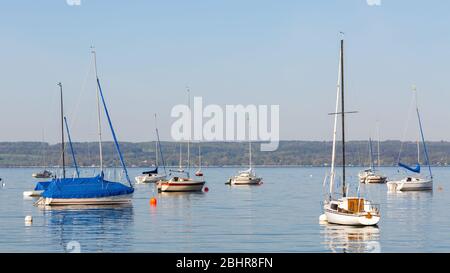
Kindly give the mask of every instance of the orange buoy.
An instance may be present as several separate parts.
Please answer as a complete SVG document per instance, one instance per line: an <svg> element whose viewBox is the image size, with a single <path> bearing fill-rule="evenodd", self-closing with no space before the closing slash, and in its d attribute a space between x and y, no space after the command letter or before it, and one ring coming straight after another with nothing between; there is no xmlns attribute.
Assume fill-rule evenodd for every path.
<svg viewBox="0 0 450 273"><path fill-rule="evenodd" d="M210 190L208 189L210 188L206 187L204 189L205 192L208 192Z"/></svg>
<svg viewBox="0 0 450 273"><path fill-rule="evenodd" d="M152 206L156 206L157 204L157 199L153 197L150 199L150 205Z"/></svg>

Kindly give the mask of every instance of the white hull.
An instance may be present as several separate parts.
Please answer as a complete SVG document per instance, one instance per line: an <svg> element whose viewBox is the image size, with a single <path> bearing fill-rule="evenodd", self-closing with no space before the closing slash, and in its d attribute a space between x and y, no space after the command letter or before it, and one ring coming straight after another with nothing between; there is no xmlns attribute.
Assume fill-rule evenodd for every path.
<svg viewBox="0 0 450 273"><path fill-rule="evenodd" d="M354 197L348 197L341 199L327 203L323 206L324 212L324 216L320 217L321 222L325 221L332 224L352 226L376 226L380 220L381 216L380 217L379 209L374 206L371 202L360 198Z"/></svg>
<svg viewBox="0 0 450 273"><path fill-rule="evenodd" d="M358 215L348 214L342 213L342 214L335 211L325 211L326 218L328 223L341 225L356 226L373 226L377 225L380 220L380 216L371 216L370 219L367 216L363 215Z"/></svg>
<svg viewBox="0 0 450 273"><path fill-rule="evenodd" d="M196 181L192 180L184 181L175 181L169 180L171 181L163 181L157 182L157 187L159 192L198 192L202 191L204 186L206 182L204 181Z"/></svg>
<svg viewBox="0 0 450 273"><path fill-rule="evenodd" d="M142 176L137 176L135 177L135 181L139 184L151 183L155 183L162 180L166 179L166 176L164 175L140 175Z"/></svg>
<svg viewBox="0 0 450 273"><path fill-rule="evenodd" d="M23 196L26 197L40 197L42 195L43 191L43 190L39 191L27 191L23 192Z"/></svg>
<svg viewBox="0 0 450 273"><path fill-rule="evenodd" d="M131 195L121 195L119 196L106 197L98 198L59 198L40 198L37 203L37 205L52 206L78 205L109 205L126 204L131 203Z"/></svg>
<svg viewBox="0 0 450 273"><path fill-rule="evenodd" d="M261 183L261 179L259 178L255 178L257 179L250 179L246 180L238 179L230 179L230 184L233 185L260 185Z"/></svg>
<svg viewBox="0 0 450 273"><path fill-rule="evenodd" d="M428 191L433 189L433 180L431 179L415 178L411 178L409 181L408 178L407 178L400 181L391 181L387 183L388 190L391 192L400 191Z"/></svg>

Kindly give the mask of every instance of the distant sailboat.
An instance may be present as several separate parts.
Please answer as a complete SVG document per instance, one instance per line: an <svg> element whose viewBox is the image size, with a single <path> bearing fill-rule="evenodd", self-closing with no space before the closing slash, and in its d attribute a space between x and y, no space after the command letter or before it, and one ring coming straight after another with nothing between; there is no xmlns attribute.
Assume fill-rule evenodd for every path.
<svg viewBox="0 0 450 273"><path fill-rule="evenodd" d="M99 137L100 159L100 174L94 177L88 177L82 178L78 177L70 178L66 178L64 152L63 108L62 87L60 83L61 93L61 116L62 138L62 152L63 160L62 177L53 179L47 189L42 193L42 197L36 202L36 205L52 206L67 205L102 205L125 204L131 202L131 196L134 191L134 189L129 178L128 173L112 123L102 90L97 72L96 59L96 54L94 50L92 52L94 60L97 88L97 101ZM129 187L121 183L108 181L104 178L102 149L100 103L100 98L103 105L104 111L107 118L116 149Z"/></svg>
<svg viewBox="0 0 450 273"><path fill-rule="evenodd" d="M400 150L398 161L398 166L408 171L414 175L408 175L404 178L400 180L392 181L388 181L387 186L389 191L427 191L433 189L433 176L430 164L428 152L422 126L421 118L418 106L417 97L417 92L415 86L413 86L413 99L415 103L416 112L419 128L419 136L420 140L417 141L417 164L413 167L401 162L401 158L402 148ZM425 156L425 163L428 168L428 176L421 175L420 152L420 142L422 142L424 152Z"/></svg>
<svg viewBox="0 0 450 273"><path fill-rule="evenodd" d="M329 180L329 192L323 206L324 214L320 216L320 220L326 222L333 224L356 226L373 226L377 225L381 217L379 209L368 200L360 197L358 191L358 196L354 197L349 197L346 183L346 179L345 124L344 87L344 40L341 39L340 59L339 68L339 74L337 87L336 110L333 114L335 117L333 135L333 140L332 161L330 174L325 178ZM341 115L342 129L341 127L342 139L342 170L341 197L336 199L333 187L336 181L336 149L338 116ZM339 96L341 103L341 112L339 112Z"/></svg>
<svg viewBox="0 0 450 273"><path fill-rule="evenodd" d="M203 176L197 176L196 180L190 177L190 138L188 138L187 145L187 166L186 170L183 169L182 162L182 147L180 142L180 162L178 170L171 170L171 172L176 173L170 179L162 180L157 182L157 188L159 192L201 192L206 182ZM189 88L188 91L188 105L190 108L190 101Z"/></svg>
<svg viewBox="0 0 450 273"><path fill-rule="evenodd" d="M262 178L257 176L255 171L253 167L252 166L252 144L250 134L250 124L249 126L249 167L247 170L241 171L236 175L230 178L225 184L234 185L261 185L262 183Z"/></svg>
<svg viewBox="0 0 450 273"><path fill-rule="evenodd" d="M369 139L369 151L370 157L369 155L370 161L370 165L369 169L364 170L359 173L359 178L361 183L366 183L368 184L373 183L382 184L386 182L387 178L387 177L379 173L379 172L375 167L373 161L373 160L372 139ZM378 162L380 161L379 156L379 147L378 150ZM379 146L379 141L378 143L378 148Z"/></svg>
<svg viewBox="0 0 450 273"><path fill-rule="evenodd" d="M50 178L54 175L52 172L46 169L45 168L42 172L34 173L32 175L33 178L41 179ZM42 164L45 165L47 164L46 159L46 146L45 148L46 143L44 141L44 134L43 132L42 149Z"/></svg>
<svg viewBox="0 0 450 273"><path fill-rule="evenodd" d="M145 183L154 183L161 180L166 179L166 174L160 174L158 170L159 166L158 161L159 158L158 154L160 145L159 136L158 137L158 139L155 143L155 169L148 171L142 172L142 175L138 176L135 177L136 182L140 184ZM156 119L156 113L155 116L155 129L157 136L158 134L157 130Z"/></svg>
<svg viewBox="0 0 450 273"><path fill-rule="evenodd" d="M200 177L204 176L204 175L201 168L202 168L201 157L201 146L199 142L198 147L198 161L199 159L198 169L195 173L196 176Z"/></svg>

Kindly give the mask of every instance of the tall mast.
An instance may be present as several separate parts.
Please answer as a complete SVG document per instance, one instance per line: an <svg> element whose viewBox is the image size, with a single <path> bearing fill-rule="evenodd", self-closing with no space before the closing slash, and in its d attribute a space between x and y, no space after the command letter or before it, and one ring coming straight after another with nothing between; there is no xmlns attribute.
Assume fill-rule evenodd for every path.
<svg viewBox="0 0 450 273"><path fill-rule="evenodd" d="M201 170L201 145L199 141L198 151L199 155L199 170Z"/></svg>
<svg viewBox="0 0 450 273"><path fill-rule="evenodd" d="M102 139L102 130L101 121L100 100L100 94L99 96L100 91L97 83L97 91L96 95L97 99L97 108L98 126L99 146L100 170L103 175L103 160ZM98 76L97 67L96 52L94 47L91 47L92 52L93 56L95 74L96 80L98 84L99 79Z"/></svg>
<svg viewBox="0 0 450 273"><path fill-rule="evenodd" d="M252 166L252 150L251 133L251 129L249 120L247 117L249 132L249 136L248 134L249 140L249 167L251 170Z"/></svg>
<svg viewBox="0 0 450 273"><path fill-rule="evenodd" d="M65 140L64 133L64 115L63 100L63 96L62 83L60 82L57 84L60 88L60 104L61 124L61 142L62 162L62 177L63 179L66 178L65 161L65 143L64 138Z"/></svg>
<svg viewBox="0 0 450 273"><path fill-rule="evenodd" d="M377 123L377 130L378 144L377 151L378 149L377 154L377 160L378 170L381 166L380 157L380 134L379 123Z"/></svg>
<svg viewBox="0 0 450 273"><path fill-rule="evenodd" d="M417 163L420 164L420 144L421 132L420 123L419 125L419 131L418 133L416 145L417 145ZM417 94L417 90L416 85L413 85L412 88L414 99L416 106L416 110L418 113L418 105Z"/></svg>
<svg viewBox="0 0 450 273"><path fill-rule="evenodd" d="M190 176L190 147L191 131L188 137L187 148L187 173L188 179ZM191 112L190 94L190 90L189 87L187 87L188 101L189 112ZM191 126L191 125L192 124L188 125Z"/></svg>
<svg viewBox="0 0 450 273"><path fill-rule="evenodd" d="M155 161L156 159L155 163L157 168L159 164L158 163L158 158L159 160L158 153L158 141L155 141ZM158 129L158 125L156 121L156 112L155 115L155 131L159 130Z"/></svg>
<svg viewBox="0 0 450 273"><path fill-rule="evenodd" d="M341 39L341 108L342 130L342 180L343 178L342 189L343 197L346 197L346 183L345 185L346 180L346 176L345 170L346 172L345 166L346 168L345 153L345 108L344 101L345 103L344 96L344 45L344 41L345 40Z"/></svg>
<svg viewBox="0 0 450 273"><path fill-rule="evenodd" d="M369 140L369 144L370 160L370 169L373 170L374 170L373 157L372 139L370 137Z"/></svg>
<svg viewBox="0 0 450 273"><path fill-rule="evenodd" d="M331 167L329 195L329 196L331 200L332 195L335 176L336 156L336 149L337 131L338 119L339 105L340 87L341 63L341 59L339 56L338 76L336 94L336 102L335 111L333 114L335 118L334 119L333 139L332 152L332 160ZM341 54L343 52L340 52L340 56Z"/></svg>

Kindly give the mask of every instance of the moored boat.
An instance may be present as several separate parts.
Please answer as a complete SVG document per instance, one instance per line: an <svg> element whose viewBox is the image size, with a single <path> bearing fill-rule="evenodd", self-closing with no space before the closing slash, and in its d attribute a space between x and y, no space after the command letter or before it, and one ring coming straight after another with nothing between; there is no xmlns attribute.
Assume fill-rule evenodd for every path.
<svg viewBox="0 0 450 273"><path fill-rule="evenodd" d="M360 196L359 187L357 197L348 196L348 186L346 183L346 156L345 125L344 88L344 39L340 40L340 51L339 72L336 96L336 108L334 113L331 114L335 116L334 120L333 141L331 170L325 181L329 178L329 191L326 198L323 203L323 213L319 218L321 222L333 224L353 226L373 226L377 225L381 218L380 209L370 201ZM341 116L342 152L342 173L341 196L337 198L333 188L336 181L336 152L337 132L338 116ZM339 101L341 105L341 110L339 113Z"/></svg>
<svg viewBox="0 0 450 273"><path fill-rule="evenodd" d="M402 179L394 180L387 182L388 191L394 192L395 191L429 191L433 190L433 177L426 143L422 126L421 118L418 106L417 97L417 91L415 86L413 86L413 100L411 106L415 102L415 107L417 119L419 127L419 136L420 140L417 141L417 163L415 167L413 167L401 162L401 158L403 143L400 150L398 158L398 167L401 168L407 172L406 177ZM423 151L425 158L425 164L428 168L428 175L423 175L420 161L421 149L420 142L422 143ZM412 173L413 175L409 175Z"/></svg>

